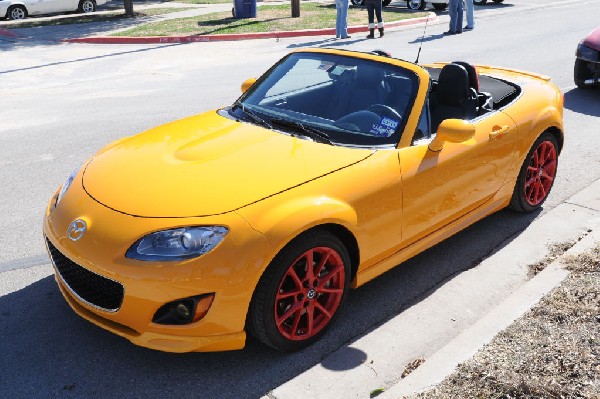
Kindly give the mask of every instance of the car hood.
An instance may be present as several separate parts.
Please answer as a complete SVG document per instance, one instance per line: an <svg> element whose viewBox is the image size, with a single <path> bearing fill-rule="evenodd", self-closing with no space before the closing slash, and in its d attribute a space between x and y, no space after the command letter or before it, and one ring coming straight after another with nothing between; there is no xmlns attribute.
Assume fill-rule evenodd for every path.
<svg viewBox="0 0 600 399"><path fill-rule="evenodd" d="M332 146L292 137L253 125L224 118L214 111L173 122L116 142L97 153L84 168L83 185L86 192L97 201L119 212L142 217L185 217L214 215L231 211L356 163L370 156L373 150Z"/></svg>
<svg viewBox="0 0 600 399"><path fill-rule="evenodd" d="M598 27L589 34L582 42L582 44L586 46L595 50L600 51L600 27Z"/></svg>

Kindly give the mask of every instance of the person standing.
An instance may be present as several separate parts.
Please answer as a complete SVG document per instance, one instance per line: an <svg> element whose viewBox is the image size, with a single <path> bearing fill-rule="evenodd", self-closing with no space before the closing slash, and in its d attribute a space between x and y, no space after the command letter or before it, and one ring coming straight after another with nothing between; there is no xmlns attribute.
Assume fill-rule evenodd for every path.
<svg viewBox="0 0 600 399"><path fill-rule="evenodd" d="M378 22L377 27L379 31L379 37L384 37L384 25L382 17L382 0L365 0L365 4L367 8L368 15L369 29L369 35L365 37L369 39L373 39L375 37L374 34L375 27L374 18L376 16Z"/></svg>
<svg viewBox="0 0 600 399"><path fill-rule="evenodd" d="M336 38L343 39L350 38L347 31L347 17L349 6L349 0L336 0Z"/></svg>
<svg viewBox="0 0 600 399"><path fill-rule="evenodd" d="M449 0L448 8L448 12L450 17L449 30L446 32L444 32L444 35L453 35L462 33L463 11L463 0Z"/></svg>
<svg viewBox="0 0 600 399"><path fill-rule="evenodd" d="M466 15L466 19L467 23L463 30L473 30L474 28L474 4L473 0L464 0L465 9Z"/></svg>

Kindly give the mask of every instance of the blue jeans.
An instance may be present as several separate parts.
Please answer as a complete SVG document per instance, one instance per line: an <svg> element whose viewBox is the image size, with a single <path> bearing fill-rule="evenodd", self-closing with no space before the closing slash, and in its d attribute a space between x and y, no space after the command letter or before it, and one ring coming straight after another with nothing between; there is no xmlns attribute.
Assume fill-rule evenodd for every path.
<svg viewBox="0 0 600 399"><path fill-rule="evenodd" d="M336 0L336 38L348 38L347 25L347 16L349 5L349 0Z"/></svg>
<svg viewBox="0 0 600 399"><path fill-rule="evenodd" d="M449 0L448 11L450 17L449 32L462 32L463 14L463 0Z"/></svg>
<svg viewBox="0 0 600 399"><path fill-rule="evenodd" d="M474 28L474 7L473 0L465 0L464 2L465 6L466 20L466 26L471 27L469 28Z"/></svg>

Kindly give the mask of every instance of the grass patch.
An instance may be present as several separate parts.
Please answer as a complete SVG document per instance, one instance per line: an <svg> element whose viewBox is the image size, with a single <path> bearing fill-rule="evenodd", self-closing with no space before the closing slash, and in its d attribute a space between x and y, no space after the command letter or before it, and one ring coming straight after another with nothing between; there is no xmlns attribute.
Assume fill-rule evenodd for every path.
<svg viewBox="0 0 600 399"><path fill-rule="evenodd" d="M148 36L193 35L227 34L234 33L288 31L310 29L335 28L336 10L334 4L314 3L301 3L301 16L297 18L291 18L291 4L259 6L257 12L257 18L243 19L234 19L230 12L212 13L195 17L174 19L145 24L134 28L113 34L113 36L125 36L129 37ZM403 8L397 8L387 7L383 12L383 18L385 22L389 22L426 16L428 13L416 13ZM366 8L350 7L348 14L348 26L359 25L366 25L368 20Z"/></svg>
<svg viewBox="0 0 600 399"><path fill-rule="evenodd" d="M178 3L193 4L219 4L228 3L232 4L234 2L231 0L173 0Z"/></svg>

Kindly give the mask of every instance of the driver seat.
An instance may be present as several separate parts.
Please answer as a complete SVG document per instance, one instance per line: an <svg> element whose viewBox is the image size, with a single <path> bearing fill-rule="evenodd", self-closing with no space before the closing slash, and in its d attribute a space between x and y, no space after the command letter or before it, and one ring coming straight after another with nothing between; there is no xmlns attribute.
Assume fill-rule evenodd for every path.
<svg viewBox="0 0 600 399"><path fill-rule="evenodd" d="M473 119L477 114L477 108L476 104L472 99L468 72L463 66L456 64L447 64L442 69L439 76L435 91L431 96L431 117L432 131L436 132L439 125L444 119Z"/></svg>

